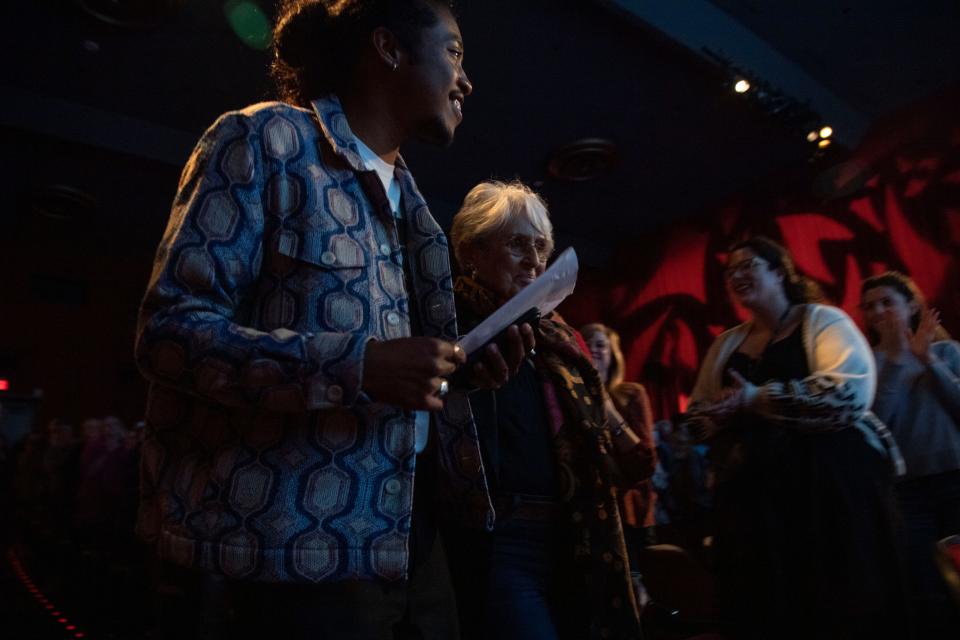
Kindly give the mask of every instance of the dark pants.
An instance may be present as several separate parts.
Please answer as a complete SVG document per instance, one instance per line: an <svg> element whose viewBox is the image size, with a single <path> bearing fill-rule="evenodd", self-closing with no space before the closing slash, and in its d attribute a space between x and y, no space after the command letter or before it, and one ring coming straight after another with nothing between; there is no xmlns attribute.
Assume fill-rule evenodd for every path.
<svg viewBox="0 0 960 640"><path fill-rule="evenodd" d="M896 485L896 494L903 517L903 555L907 565L906 573L913 607L913 626L919 639L956 638L960 621L955 603L950 599L944 582L934 562L935 544L939 539L960 533L960 470L907 480Z"/></svg>
<svg viewBox="0 0 960 640"><path fill-rule="evenodd" d="M357 581L315 585L262 583L233 580L198 572L190 572L189 579L184 579L183 570L177 580L180 597L173 599L173 610L168 606L161 610L160 624L164 638L211 640L223 638L242 640L282 638L286 640L459 640L457 610L441 540L437 536L426 558L414 565L409 583L389 584L372 581Z"/></svg>
<svg viewBox="0 0 960 640"><path fill-rule="evenodd" d="M532 640L558 640L559 634L551 607L555 594L557 563L555 542L551 540L549 523L533 523L507 522L499 524L492 540L490 574L488 583L486 607L486 637L491 639Z"/></svg>
<svg viewBox="0 0 960 640"><path fill-rule="evenodd" d="M465 640L582 640L589 637L589 598L585 591L574 587L572 552L558 533L559 526L553 522L525 521L506 518L499 521L493 533L459 529L450 533L452 567L457 584L458 606L462 614L461 625Z"/></svg>

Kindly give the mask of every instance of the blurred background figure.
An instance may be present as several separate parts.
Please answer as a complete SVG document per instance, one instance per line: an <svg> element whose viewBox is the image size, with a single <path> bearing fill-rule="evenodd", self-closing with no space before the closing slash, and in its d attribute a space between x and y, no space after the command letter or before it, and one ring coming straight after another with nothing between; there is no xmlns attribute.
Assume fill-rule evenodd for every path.
<svg viewBox="0 0 960 640"><path fill-rule="evenodd" d="M934 562L935 543L940 539L960 533L960 344L952 340L940 324L939 313L928 307L920 290L908 276L898 272L887 272L864 280L861 287L861 309L878 368L878 389L873 411L889 427L902 451L906 465L906 474L894 487L904 522L903 548L911 599L913 624L917 637L926 639L955 638L960 628L960 619Z"/></svg>
<svg viewBox="0 0 960 640"><path fill-rule="evenodd" d="M71 425L56 418L50 422L47 429L47 446L44 452L43 469L50 534L56 540L67 539L72 531L73 508L76 492L81 440L77 438Z"/></svg>
<svg viewBox="0 0 960 640"><path fill-rule="evenodd" d="M625 362L620 345L620 336L616 331L600 323L593 323L584 326L581 331L601 380L618 411L641 441L643 449L651 453L654 467L657 463L650 403L645 389L642 384L624 381ZM656 499L652 477L643 479L619 494L619 502L628 548L632 560L639 556L640 549L655 543Z"/></svg>
<svg viewBox="0 0 960 640"><path fill-rule="evenodd" d="M903 636L905 619L892 509L892 471L903 466L888 431L868 412L875 390L875 370L869 346L850 318L838 308L808 303L806 289L787 250L767 238L755 237L732 246L724 275L730 297L747 311L751 319L721 334L707 352L692 395L686 423L700 439L711 440L711 459L716 471L715 558L721 607L737 638L811 638L843 640Z"/></svg>

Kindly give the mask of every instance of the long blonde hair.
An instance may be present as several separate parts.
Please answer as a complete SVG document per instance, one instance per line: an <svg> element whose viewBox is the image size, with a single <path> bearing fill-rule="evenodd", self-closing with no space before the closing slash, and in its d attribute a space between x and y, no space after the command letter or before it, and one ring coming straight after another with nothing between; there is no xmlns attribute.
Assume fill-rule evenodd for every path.
<svg viewBox="0 0 960 640"><path fill-rule="evenodd" d="M606 374L606 386L609 392L624 383L625 363L620 344L620 336L615 330L601 323L591 323L582 327L580 331L585 341L589 341L591 337L598 333L603 333L607 338L610 345L611 353L611 361Z"/></svg>

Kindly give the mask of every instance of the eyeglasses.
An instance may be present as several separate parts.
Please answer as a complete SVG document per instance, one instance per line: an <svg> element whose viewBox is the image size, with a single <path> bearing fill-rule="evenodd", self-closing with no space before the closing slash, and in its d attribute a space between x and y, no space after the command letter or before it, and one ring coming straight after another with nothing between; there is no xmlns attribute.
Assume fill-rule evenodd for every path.
<svg viewBox="0 0 960 640"><path fill-rule="evenodd" d="M544 238L535 238L524 235L518 234L513 236L504 243L509 252L515 257L522 258L533 255L538 263L545 264L549 257L550 251Z"/></svg>
<svg viewBox="0 0 960 640"><path fill-rule="evenodd" d="M755 256L750 258L729 266L724 269L724 278L729 280L740 274L750 273L756 270L761 266L768 263L760 257Z"/></svg>

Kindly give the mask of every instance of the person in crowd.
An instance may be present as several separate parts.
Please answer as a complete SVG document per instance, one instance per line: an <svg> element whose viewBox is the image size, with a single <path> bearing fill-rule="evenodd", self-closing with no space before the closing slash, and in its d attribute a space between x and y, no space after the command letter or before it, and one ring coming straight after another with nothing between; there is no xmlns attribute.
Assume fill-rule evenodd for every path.
<svg viewBox="0 0 960 640"><path fill-rule="evenodd" d="M466 359L459 346L447 242L398 151L410 139L443 145L451 143L472 87L463 66L464 42L449 4L438 0L288 0L279 7L273 36L274 72L284 102L268 102L223 115L204 135L185 167L139 316L136 359L150 385L142 459L142 490L138 529L169 563L188 568L184 591L219 576L232 603L236 637L393 638L396 632L427 638L457 637L457 617L442 547L435 534L433 501L440 487L466 513L484 520L491 515L466 506L489 504L476 432L463 390L451 389L448 379ZM534 343L530 326L511 328L502 349L491 346L465 380L472 385L491 388L504 383ZM190 620L173 633L196 632Z"/></svg>
<svg viewBox="0 0 960 640"><path fill-rule="evenodd" d="M681 424L675 426L674 421L678 416L670 420L661 420L654 424L658 466L652 480L656 493L656 518L658 543L677 545L699 557L704 555L704 541L710 534L710 523L712 510L711 471L708 460L709 447L705 444L691 441L689 431Z"/></svg>
<svg viewBox="0 0 960 640"><path fill-rule="evenodd" d="M587 345L600 378L619 413L642 442L642 447L637 451L648 451L653 458L649 465L655 473L657 460L654 439L652 413L648 396L642 384L624 381L625 362L620 345L620 335L605 324L593 323L584 326L580 331ZM631 559L636 558L642 548L656 542L654 532L656 509L656 497L651 477L643 479L634 486L619 494L622 519Z"/></svg>
<svg viewBox="0 0 960 640"><path fill-rule="evenodd" d="M13 482L14 505L16 512L11 521L18 523L19 529L14 535L22 535L28 538L43 530L47 516L45 511L46 489L46 479L43 466L48 444L45 434L33 430L23 439L21 448L14 457L15 468Z"/></svg>
<svg viewBox="0 0 960 640"><path fill-rule="evenodd" d="M707 352L692 395L685 424L701 439L709 439L716 474L715 557L721 606L737 638L798 638L841 639L903 637L904 605L896 551L891 487L894 473L902 469L902 460L888 431L869 411L875 389L875 366L869 346L850 318L837 307L808 303L804 285L787 250L768 238L756 237L734 244L727 259L725 275L729 296L750 315L747 321L721 334Z"/></svg>
<svg viewBox="0 0 960 640"><path fill-rule="evenodd" d="M939 539L960 533L960 344L952 340L940 324L939 312L927 307L924 297L912 279L900 272L888 272L865 279L861 286L861 308L878 367L878 388L872 411L889 427L902 451L906 465L906 474L894 487L904 522L903 550L913 607L913 624L917 637L932 640L957 636L960 620L933 560L934 546Z"/></svg>
<svg viewBox="0 0 960 640"><path fill-rule="evenodd" d="M94 464L102 455L102 451L104 443L104 427L102 419L92 417L84 420L81 424L80 433L82 442L81 459L80 463L81 467L81 473L84 473L86 468Z"/></svg>
<svg viewBox="0 0 960 640"><path fill-rule="evenodd" d="M80 440L74 436L74 429L70 424L54 418L47 426L47 447L44 453L43 467L46 490L46 504L51 536L56 543L61 543L70 536L72 529L74 508L78 479L80 448Z"/></svg>
<svg viewBox="0 0 960 640"><path fill-rule="evenodd" d="M657 461L655 471L650 481L655 492L654 509L655 507L654 521L655 525L671 523L671 514L675 509L673 497L670 493L670 488L675 459L671 442L673 438L673 425L671 420L664 419L656 421L653 426L654 443Z"/></svg>
<svg viewBox="0 0 960 640"><path fill-rule="evenodd" d="M105 535L110 533L110 521L113 507L105 497L114 489L105 481L119 444L118 425L115 418L108 422L105 418L91 417L81 423L83 442L80 457L75 506L75 532L80 545L88 549L100 549L103 545Z"/></svg>
<svg viewBox="0 0 960 640"><path fill-rule="evenodd" d="M638 610L616 497L616 486L630 486L653 473L653 456L648 439L639 437L612 405L580 335L553 312L537 323L537 347L507 384L497 390L470 393L470 402L481 440L483 464L492 493L496 520L492 531L453 530L447 538L465 636L496 639L635 638L639 636ZM543 273L554 245L551 223L543 200L523 184L488 181L470 190L451 227L451 244L462 273L454 285L461 331L468 331Z"/></svg>

